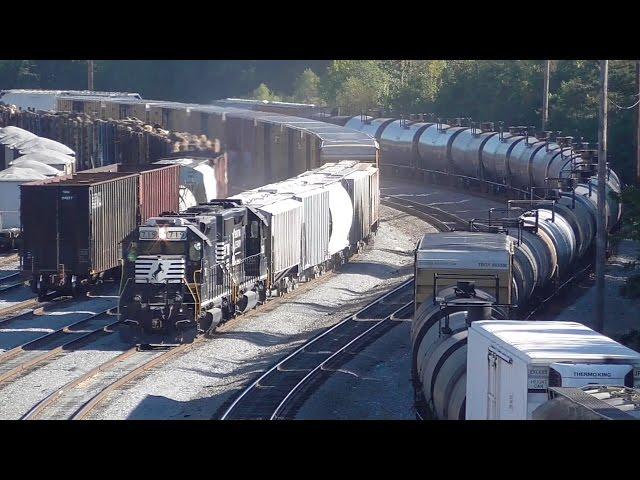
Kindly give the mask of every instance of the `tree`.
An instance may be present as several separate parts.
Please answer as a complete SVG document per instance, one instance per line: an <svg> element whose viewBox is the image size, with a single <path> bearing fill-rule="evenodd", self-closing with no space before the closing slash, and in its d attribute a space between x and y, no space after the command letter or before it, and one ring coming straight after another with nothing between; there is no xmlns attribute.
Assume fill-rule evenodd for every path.
<svg viewBox="0 0 640 480"><path fill-rule="evenodd" d="M340 106L353 113L361 112L371 108L380 108L386 104L390 80L388 73L381 67L378 61L370 60L336 60L328 67L327 72L320 84L320 95L329 104Z"/></svg>
<svg viewBox="0 0 640 480"><path fill-rule="evenodd" d="M296 80L294 90L293 99L296 101L306 103L319 103L319 91L320 79L310 68L306 68Z"/></svg>
<svg viewBox="0 0 640 480"><path fill-rule="evenodd" d="M265 83L261 83L250 95L250 98L258 100L279 101L280 97L276 95L269 89Z"/></svg>

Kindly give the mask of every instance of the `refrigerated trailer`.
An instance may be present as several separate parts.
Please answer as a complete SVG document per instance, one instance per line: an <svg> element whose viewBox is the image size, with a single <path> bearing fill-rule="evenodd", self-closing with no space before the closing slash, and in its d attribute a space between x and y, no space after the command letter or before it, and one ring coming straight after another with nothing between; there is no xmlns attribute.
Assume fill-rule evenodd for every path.
<svg viewBox="0 0 640 480"><path fill-rule="evenodd" d="M489 320L473 322L468 331L466 393L466 420L530 420L535 409L547 401L550 387L582 387L588 385L615 385L636 388L640 386L640 354L597 332L579 323L574 322Z"/></svg>

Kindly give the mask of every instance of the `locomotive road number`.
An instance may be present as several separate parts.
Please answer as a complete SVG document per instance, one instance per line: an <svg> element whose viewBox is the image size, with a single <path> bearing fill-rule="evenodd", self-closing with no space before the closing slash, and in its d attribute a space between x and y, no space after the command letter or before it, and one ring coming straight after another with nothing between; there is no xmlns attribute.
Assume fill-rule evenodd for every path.
<svg viewBox="0 0 640 480"><path fill-rule="evenodd" d="M157 238L157 232L152 230L151 231L147 231L141 230L139 233L139 238L142 239L153 239Z"/></svg>

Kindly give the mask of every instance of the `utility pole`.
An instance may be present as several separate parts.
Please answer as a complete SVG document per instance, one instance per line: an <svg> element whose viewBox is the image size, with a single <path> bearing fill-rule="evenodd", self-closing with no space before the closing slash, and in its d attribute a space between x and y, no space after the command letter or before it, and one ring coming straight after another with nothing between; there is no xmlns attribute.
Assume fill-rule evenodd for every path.
<svg viewBox="0 0 640 480"><path fill-rule="evenodd" d="M549 90L550 66L550 60L545 60L544 85L543 101L542 122L542 130L543 132L547 130L548 118L548 112Z"/></svg>
<svg viewBox="0 0 640 480"><path fill-rule="evenodd" d="M94 88L94 61L92 60L88 60L88 90L93 92Z"/></svg>
<svg viewBox="0 0 640 480"><path fill-rule="evenodd" d="M637 117L636 130L636 181L639 186L640 184L640 60L636 60L636 92L638 95Z"/></svg>
<svg viewBox="0 0 640 480"><path fill-rule="evenodd" d="M606 177L607 147L608 79L608 60L600 60L600 82L601 92L599 118L599 141L597 175L597 213L596 262L596 330L601 333L604 333L604 313L605 283L604 274L606 255L606 244L607 238L605 213L606 191L605 187Z"/></svg>

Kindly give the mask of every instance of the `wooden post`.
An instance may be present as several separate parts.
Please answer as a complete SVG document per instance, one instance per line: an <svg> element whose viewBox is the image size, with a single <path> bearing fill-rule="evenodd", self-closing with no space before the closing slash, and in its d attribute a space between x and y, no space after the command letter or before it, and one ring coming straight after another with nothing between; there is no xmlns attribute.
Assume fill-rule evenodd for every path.
<svg viewBox="0 0 640 480"><path fill-rule="evenodd" d="M88 60L88 90L93 92L94 88L94 61L92 60Z"/></svg>
<svg viewBox="0 0 640 480"><path fill-rule="evenodd" d="M548 123L548 112L549 90L550 68L550 60L545 60L544 83L543 101L542 120L542 131L545 131Z"/></svg>
<svg viewBox="0 0 640 480"><path fill-rule="evenodd" d="M636 92L638 95L637 101L639 102L637 107L636 134L636 183L640 186L640 60L636 60Z"/></svg>
<svg viewBox="0 0 640 480"><path fill-rule="evenodd" d="M606 196L605 184L606 180L607 145L607 125L608 101L607 97L608 87L608 60L600 60L600 83L601 89L599 119L599 145L597 175L598 182L597 189L597 212L596 265L596 330L601 333L604 333L604 294L605 283L604 275L606 256L606 247L607 237L605 212Z"/></svg>

